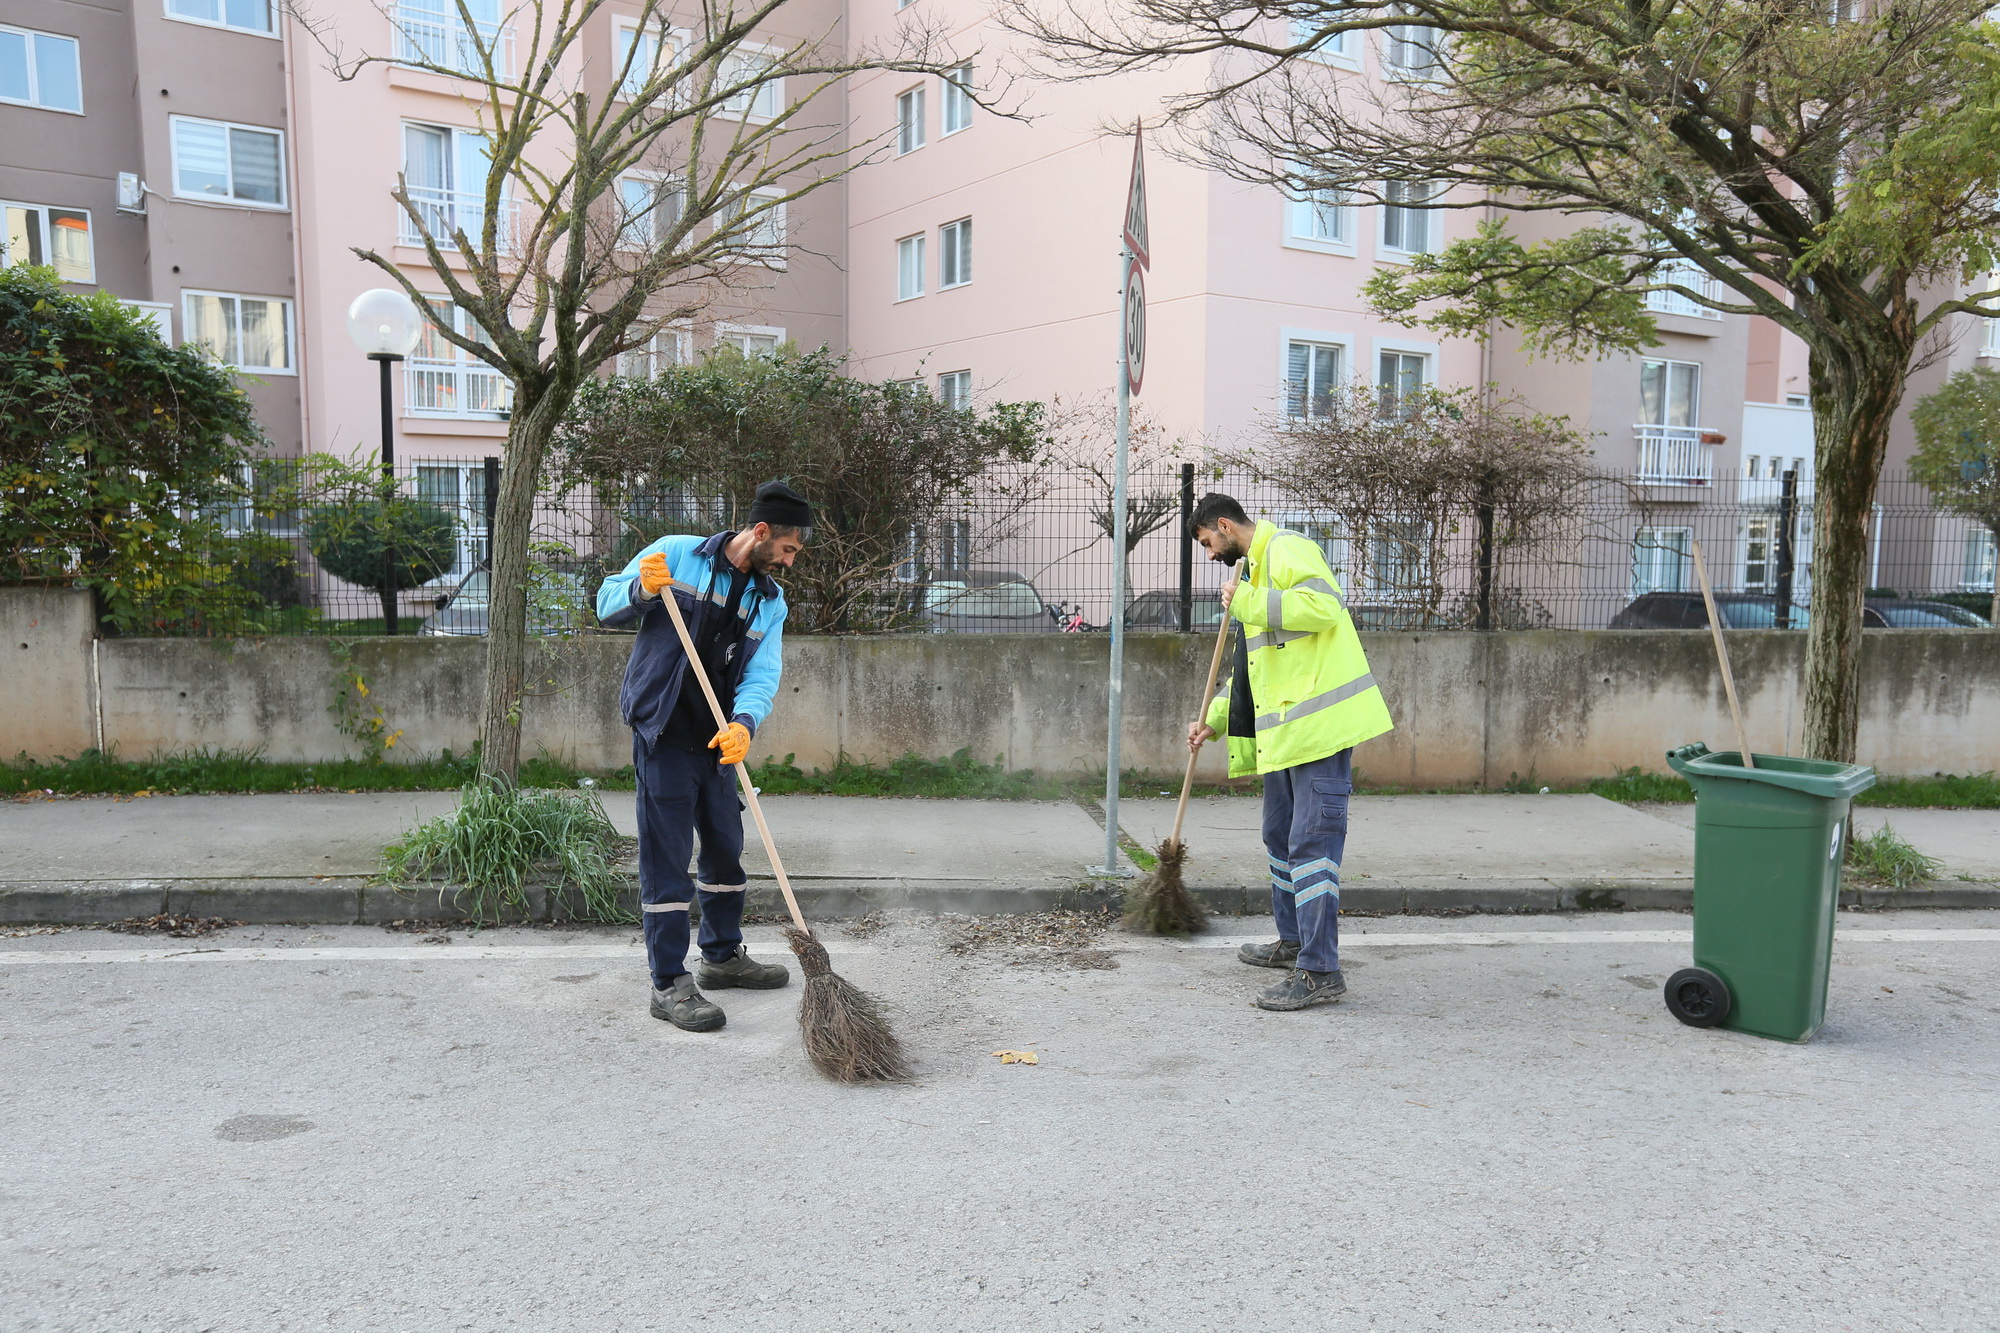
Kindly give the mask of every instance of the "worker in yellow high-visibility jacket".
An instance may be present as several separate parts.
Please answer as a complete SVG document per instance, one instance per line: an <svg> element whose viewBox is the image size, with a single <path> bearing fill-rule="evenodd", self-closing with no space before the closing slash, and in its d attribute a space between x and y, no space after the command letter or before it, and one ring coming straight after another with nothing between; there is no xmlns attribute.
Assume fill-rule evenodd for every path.
<svg viewBox="0 0 2000 1333"><path fill-rule="evenodd" d="M1263 839L1268 853L1278 939L1275 943L1243 946L1238 959L1256 966L1288 969L1285 979L1263 991L1254 1002L1260 1008L1288 1012L1337 1001L1346 990L1338 960L1339 873L1348 826L1353 746L1393 728L1336 580L1317 542L1268 522L1251 523L1236 499L1210 492L1194 508L1189 532L1216 562L1248 565L1227 610L1237 624L1233 671L1187 739L1192 750L1221 734L1227 737L1230 776L1261 774L1264 780Z"/></svg>

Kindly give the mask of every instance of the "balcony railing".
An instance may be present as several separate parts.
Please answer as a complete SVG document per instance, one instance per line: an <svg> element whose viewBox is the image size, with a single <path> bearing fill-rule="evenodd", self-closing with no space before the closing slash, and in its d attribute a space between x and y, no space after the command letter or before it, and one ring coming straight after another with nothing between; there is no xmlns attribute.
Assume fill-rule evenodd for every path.
<svg viewBox="0 0 2000 1333"><path fill-rule="evenodd" d="M426 6L399 5L392 11L396 34L396 60L445 69L472 77L484 78L485 72L480 47L491 50L495 75L510 74L513 51L513 29L495 24L476 23L468 28L455 8L434 9Z"/></svg>
<svg viewBox="0 0 2000 1333"><path fill-rule="evenodd" d="M1714 434L1702 428L1639 424L1635 426L1639 455L1637 473L1640 481L1655 484L1691 486L1709 486L1713 477L1712 446L1704 443L1704 438Z"/></svg>
<svg viewBox="0 0 2000 1333"><path fill-rule="evenodd" d="M482 235L486 208L484 194L410 186L406 192L418 216L415 220L399 207L399 243L421 247L428 236L436 240L441 248L454 248L453 232L460 229L477 246ZM500 209L498 247L503 254L509 252L510 226L514 211L512 202L503 200Z"/></svg>
<svg viewBox="0 0 2000 1333"><path fill-rule="evenodd" d="M1678 292L1657 290L1646 293L1646 307L1650 312L1720 321L1722 313L1699 304ZM1712 299L1717 295L1717 283L1714 277L1693 264L1676 263L1664 266L1654 274L1654 281L1673 283Z"/></svg>
<svg viewBox="0 0 2000 1333"><path fill-rule="evenodd" d="M406 362L406 402L412 415L480 419L503 419L511 409L512 384L504 375L478 362L412 358Z"/></svg>

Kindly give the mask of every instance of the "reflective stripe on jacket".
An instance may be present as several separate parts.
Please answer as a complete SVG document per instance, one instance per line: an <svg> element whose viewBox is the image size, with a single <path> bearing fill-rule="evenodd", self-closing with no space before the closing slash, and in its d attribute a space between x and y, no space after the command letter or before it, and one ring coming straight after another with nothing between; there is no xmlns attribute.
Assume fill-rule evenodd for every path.
<svg viewBox="0 0 2000 1333"><path fill-rule="evenodd" d="M1248 553L1246 577L1240 582L1229 609L1244 628L1255 736L1228 738L1230 776L1267 773L1325 758L1393 729L1390 713L1372 675L1340 590L1318 544L1300 534L1259 521ZM1205 722L1219 734L1227 734L1230 688L1227 682L1210 704Z"/></svg>

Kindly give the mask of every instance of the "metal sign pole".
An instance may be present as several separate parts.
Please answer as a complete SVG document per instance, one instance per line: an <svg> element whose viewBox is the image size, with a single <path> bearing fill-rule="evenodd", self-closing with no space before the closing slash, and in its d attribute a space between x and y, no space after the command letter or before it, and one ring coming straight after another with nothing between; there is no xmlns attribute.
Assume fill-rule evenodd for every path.
<svg viewBox="0 0 2000 1333"><path fill-rule="evenodd" d="M1104 806L1106 837L1105 874L1120 876L1118 836L1121 766L1122 690L1127 590L1127 500L1130 406L1131 402L1129 324L1126 313L1129 286L1133 276L1130 246L1121 246L1118 318L1119 337L1116 432L1112 528L1113 556L1106 791Z"/></svg>

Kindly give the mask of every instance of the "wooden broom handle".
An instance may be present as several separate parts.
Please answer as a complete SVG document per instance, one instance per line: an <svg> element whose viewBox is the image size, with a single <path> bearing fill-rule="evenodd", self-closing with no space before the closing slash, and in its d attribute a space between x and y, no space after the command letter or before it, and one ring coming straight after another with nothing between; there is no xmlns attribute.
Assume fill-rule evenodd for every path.
<svg viewBox="0 0 2000 1333"><path fill-rule="evenodd" d="M756 825L794 925L801 931L810 933L784 868L747 771L747 763L734 764L746 803ZM688 665L710 705L720 730L726 729L730 720L724 713L677 605L670 582L660 595L683 646Z"/></svg>
<svg viewBox="0 0 2000 1333"><path fill-rule="evenodd" d="M1755 764L1748 744L1730 662L1700 541L1691 537L1692 553L1703 597L1743 766L1747 769L1755 769Z"/></svg>
<svg viewBox="0 0 2000 1333"><path fill-rule="evenodd" d="M1234 571L1222 593L1222 613L1206 682L1201 698L1202 721L1215 690L1227 644L1230 625L1229 607L1238 581L1238 576ZM1179 844L1199 754L1198 749L1191 748L1177 807L1170 841Z"/></svg>

